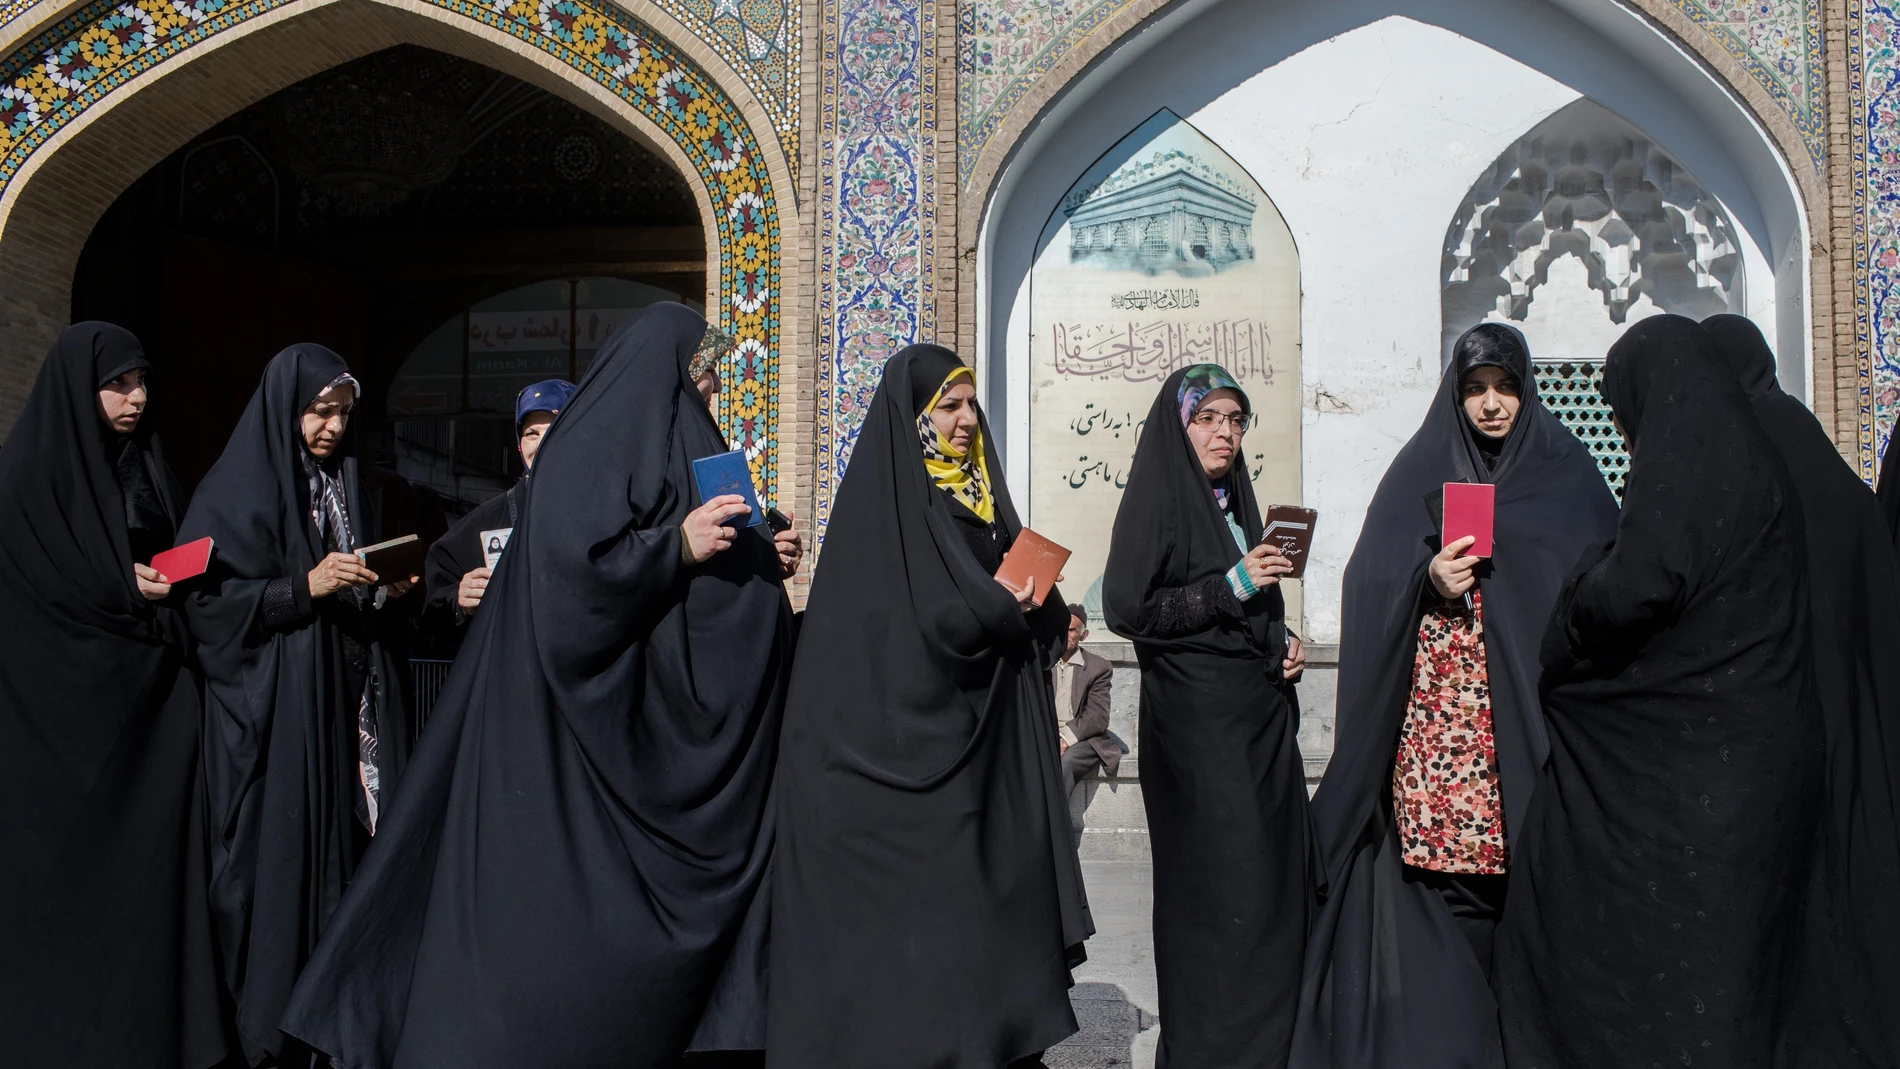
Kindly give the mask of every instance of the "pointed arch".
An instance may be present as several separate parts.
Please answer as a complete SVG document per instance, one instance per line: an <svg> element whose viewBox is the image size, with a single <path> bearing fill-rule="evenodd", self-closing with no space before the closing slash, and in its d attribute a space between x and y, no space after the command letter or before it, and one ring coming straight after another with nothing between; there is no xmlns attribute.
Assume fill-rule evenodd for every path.
<svg viewBox="0 0 1900 1069"><path fill-rule="evenodd" d="M591 0L418 0L91 0L0 58L0 314L10 329L0 339L0 421L11 424L47 343L68 318L74 265L88 232L119 192L166 155L227 115L317 72L394 44L409 43L461 55L547 89L617 125L690 178L717 262L708 284L708 315L740 339L725 380L737 386L722 401L721 422L747 453L762 487L775 494L780 470L778 435L783 246L778 203L792 183L775 138L760 138L733 97L703 67L657 31L616 6Z"/></svg>

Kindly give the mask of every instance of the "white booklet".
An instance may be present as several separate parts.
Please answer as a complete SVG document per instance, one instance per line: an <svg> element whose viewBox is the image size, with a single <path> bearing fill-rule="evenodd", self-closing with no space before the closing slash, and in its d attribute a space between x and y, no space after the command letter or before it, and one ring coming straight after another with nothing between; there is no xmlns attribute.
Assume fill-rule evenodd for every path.
<svg viewBox="0 0 1900 1069"><path fill-rule="evenodd" d="M480 531L479 537L483 549L485 564L491 571L497 566L503 551L511 536L513 527Z"/></svg>

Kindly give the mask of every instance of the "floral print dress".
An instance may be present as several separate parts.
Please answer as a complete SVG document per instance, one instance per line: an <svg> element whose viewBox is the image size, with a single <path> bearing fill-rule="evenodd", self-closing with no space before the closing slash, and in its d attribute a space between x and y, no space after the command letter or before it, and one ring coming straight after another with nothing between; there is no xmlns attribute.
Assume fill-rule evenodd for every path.
<svg viewBox="0 0 1900 1069"><path fill-rule="evenodd" d="M1431 591L1420 623L1410 697L1395 756L1392 783L1394 818L1405 865L1459 874L1501 874L1507 872L1508 861L1484 647L1481 594L1473 588L1473 611L1467 615L1462 599L1444 603Z"/></svg>

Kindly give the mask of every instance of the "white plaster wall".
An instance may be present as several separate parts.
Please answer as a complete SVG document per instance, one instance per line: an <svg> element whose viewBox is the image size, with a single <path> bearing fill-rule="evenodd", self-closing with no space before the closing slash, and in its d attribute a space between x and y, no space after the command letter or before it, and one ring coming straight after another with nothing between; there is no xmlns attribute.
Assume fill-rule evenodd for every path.
<svg viewBox="0 0 1900 1069"><path fill-rule="evenodd" d="M1161 106L1170 106L1247 168L1283 214L1298 243L1302 265L1304 502L1322 515L1305 593L1306 633L1313 642L1338 641L1340 580L1372 493L1391 458L1418 425L1438 379L1443 244L1450 219L1475 179L1513 140L1582 94L1572 83L1536 68L1575 66L1575 53L1591 51L1590 40L1547 33L1543 38L1562 59L1536 66L1446 27L1390 14L1279 56L1271 48L1252 71L1230 57L1227 87L1184 100L1167 88L1172 66L1154 61L1168 46L1150 41L1137 48L1116 86L1073 101L1073 119L1093 129L1082 138L1074 125L1050 131L1019 155L991 207L978 263L983 302L979 358L990 406L1001 410L1009 478L1027 480L1030 457L1010 443L1026 443L1027 263L1033 254L1019 234L1037 232L1069 182L1121 136ZM1740 166L1682 121L1682 106L1654 83L1649 115L1639 94L1618 110L1678 156L1727 206L1744 234L1750 312L1772 317L1779 287L1762 244L1786 248L1798 238L1766 224ZM1597 348L1619 328L1587 322L1588 304L1553 300L1580 344ZM1516 0L1516 18L1534 7L1559 24L1568 17L1547 4ZM1153 79L1145 99L1124 80L1136 75ZM1512 40L1539 40L1534 26L1521 25ZM1114 117L1090 112L1096 101L1113 101Z"/></svg>

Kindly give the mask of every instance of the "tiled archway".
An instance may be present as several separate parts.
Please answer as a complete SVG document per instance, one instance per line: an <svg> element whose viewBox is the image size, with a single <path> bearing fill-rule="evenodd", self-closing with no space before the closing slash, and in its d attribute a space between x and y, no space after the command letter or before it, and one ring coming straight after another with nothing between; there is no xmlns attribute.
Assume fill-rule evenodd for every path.
<svg viewBox="0 0 1900 1069"><path fill-rule="evenodd" d="M232 112L318 70L403 41L458 53L537 83L623 125L692 179L718 267L708 284L708 313L738 338L720 414L731 438L744 447L767 494L777 494L782 283L778 189L790 187L776 141L757 136L737 103L707 70L650 27L611 4L572 0L92 0L0 59L0 317L0 423L11 423L46 345L68 316L73 265L94 221L120 190L173 148Z"/></svg>

